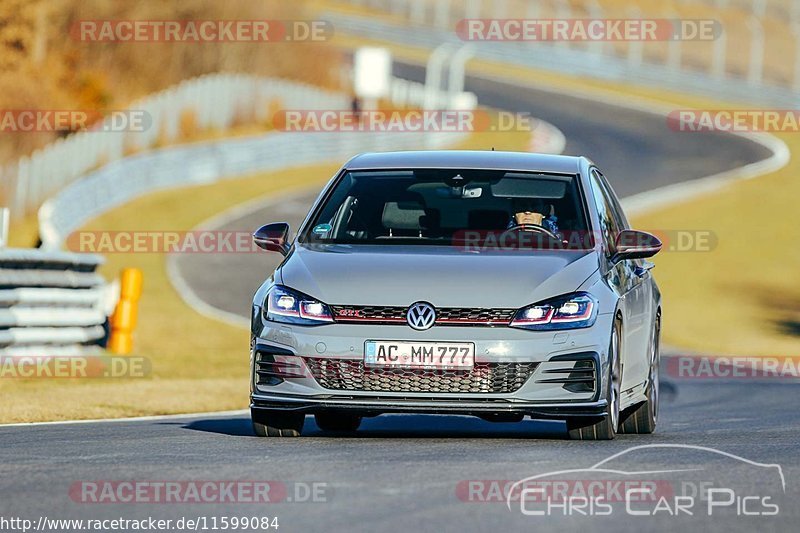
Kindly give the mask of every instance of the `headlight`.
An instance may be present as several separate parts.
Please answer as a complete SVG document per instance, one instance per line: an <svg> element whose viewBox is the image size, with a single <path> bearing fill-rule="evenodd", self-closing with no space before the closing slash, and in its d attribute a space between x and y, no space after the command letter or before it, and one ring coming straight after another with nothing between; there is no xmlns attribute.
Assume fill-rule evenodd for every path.
<svg viewBox="0 0 800 533"><path fill-rule="evenodd" d="M306 295L279 285L275 285L270 290L267 296L264 312L267 319L278 322L306 325L316 325L333 322L333 318L328 306Z"/></svg>
<svg viewBox="0 0 800 533"><path fill-rule="evenodd" d="M520 309L516 314L509 326L535 330L546 330L584 328L592 326L596 320L597 312L597 300L588 293L581 292L554 298Z"/></svg>

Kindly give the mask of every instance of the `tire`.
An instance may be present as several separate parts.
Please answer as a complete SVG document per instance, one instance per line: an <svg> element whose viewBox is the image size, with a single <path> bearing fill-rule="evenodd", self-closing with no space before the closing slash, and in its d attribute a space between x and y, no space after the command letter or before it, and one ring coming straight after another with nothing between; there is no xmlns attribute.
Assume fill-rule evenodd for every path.
<svg viewBox="0 0 800 533"><path fill-rule="evenodd" d="M616 437L620 413L619 409L620 401L621 367L619 353L621 324L619 319L616 319L612 331L609 349L609 378L607 382L607 394L608 404L606 408L606 416L599 420L595 418L583 418L567 419L567 425L570 438L574 440L612 440Z"/></svg>
<svg viewBox="0 0 800 533"><path fill-rule="evenodd" d="M627 434L652 434L655 430L657 421L659 404L659 374L660 352L660 315L658 315L654 326L650 349L650 366L646 394L647 400L635 407L635 410L625 417L620 428L621 432Z"/></svg>
<svg viewBox="0 0 800 533"><path fill-rule="evenodd" d="M324 431L337 432L355 432L359 427L363 417L351 414L331 411L333 412L323 412L315 414L315 422L320 429Z"/></svg>
<svg viewBox="0 0 800 533"><path fill-rule="evenodd" d="M255 433L258 437L297 437L301 434L304 423L305 415L301 413L274 411L270 411L251 409L251 414L252 426Z"/></svg>

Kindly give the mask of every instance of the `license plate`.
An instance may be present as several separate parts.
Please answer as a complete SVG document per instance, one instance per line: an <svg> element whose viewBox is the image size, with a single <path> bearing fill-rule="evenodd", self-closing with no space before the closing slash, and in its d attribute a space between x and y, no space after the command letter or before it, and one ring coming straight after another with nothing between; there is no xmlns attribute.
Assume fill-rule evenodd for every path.
<svg viewBox="0 0 800 533"><path fill-rule="evenodd" d="M431 369L472 369L474 365L475 353L475 347L473 343L417 342L387 341L365 341L365 367L397 367Z"/></svg>

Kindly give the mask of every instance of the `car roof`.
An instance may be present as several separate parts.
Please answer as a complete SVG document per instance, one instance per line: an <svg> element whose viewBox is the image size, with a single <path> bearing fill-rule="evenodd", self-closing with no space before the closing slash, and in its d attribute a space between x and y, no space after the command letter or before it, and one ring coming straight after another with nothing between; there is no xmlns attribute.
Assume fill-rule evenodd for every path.
<svg viewBox="0 0 800 533"><path fill-rule="evenodd" d="M536 171L571 174L580 174L581 161L587 161L582 157L522 152L450 150L440 150L436 151L408 151L364 153L354 156L343 167L349 170L415 168L440 168Z"/></svg>

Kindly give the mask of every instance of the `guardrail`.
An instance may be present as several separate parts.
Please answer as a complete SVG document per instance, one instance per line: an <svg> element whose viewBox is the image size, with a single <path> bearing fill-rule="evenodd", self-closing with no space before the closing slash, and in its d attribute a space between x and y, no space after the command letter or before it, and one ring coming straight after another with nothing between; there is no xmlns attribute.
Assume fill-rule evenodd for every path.
<svg viewBox="0 0 800 533"><path fill-rule="evenodd" d="M323 91L311 86L278 79L239 74L219 73L184 81L178 85L136 101L129 106L128 110L142 113L144 127L118 130L110 123L112 116L89 130L75 133L57 141L12 164L0 168L0 191L10 202L12 216L18 218L39 207L46 198L95 169L116 162L131 154L173 142L181 135L181 121L191 112L198 129L216 128L222 130L239 122L258 123L268 120L273 106L300 107L311 109L345 108L350 102L342 95Z"/></svg>
<svg viewBox="0 0 800 533"><path fill-rule="evenodd" d="M39 211L39 229L43 248L59 248L70 233L101 213L141 195L167 188L207 183L243 175L348 158L360 152L443 148L456 144L469 135L468 131L446 132L427 131L415 132L295 132L263 134L255 137L210 141L153 150L114 161L68 185L44 203ZM273 88L281 87L282 101L286 108L305 109L348 109L350 102L347 96L286 82L276 83L272 81L268 85ZM430 95L422 83L394 78L389 99L396 106L424 106ZM531 151L558 153L563 151L565 141L562 132L547 122L536 120L532 134ZM466 102L470 108L477 103L467 94L436 90L434 107L459 108ZM297 101L289 95L303 95L304 101ZM261 91L274 98L280 95L276 92Z"/></svg>
<svg viewBox="0 0 800 533"><path fill-rule="evenodd" d="M43 248L55 249L60 247L68 235L89 220L107 210L144 194L167 188L214 182L226 178L333 160L343 160L359 152L441 148L460 142L469 132L337 132L300 132L263 134L255 137L209 141L152 150L112 160L98 169L73 177L46 201L39 210L39 228ZM271 105L286 109L350 109L349 96L292 82L257 77L219 74L219 82L209 82L209 75L196 81L218 92L220 87L237 87L232 97L247 95L248 101L236 107L227 106L228 112L200 117L207 121L216 120L215 124L222 128L244 109L267 111ZM422 83L393 78L389 98L393 106L422 107L431 96ZM472 108L476 104L473 94L436 91L435 108ZM534 135L543 142L542 151L561 151L560 132L546 123L538 122ZM163 124L174 124L175 116L182 110L180 92L169 90L173 107L171 115L163 108L153 115L153 130L159 130ZM185 82L181 87L194 88L193 82ZM157 96L147 100L160 102L165 97ZM38 181L46 180L48 174L37 176ZM40 198L28 197L33 204ZM147 104L138 107L152 109Z"/></svg>
<svg viewBox="0 0 800 533"><path fill-rule="evenodd" d="M105 166L67 187L44 204L39 213L40 234L43 248L58 248L68 235L92 218L111 208L144 194L167 188L207 183L253 173L344 159L360 152L444 147L459 141L466 133L385 133L306 132L302 133L276 133L253 138L211 142L163 149L127 158Z"/></svg>
<svg viewBox="0 0 800 533"><path fill-rule="evenodd" d="M662 50L655 51L640 39L617 43L605 41L516 41L474 43L474 56L490 61L517 64L576 75L666 87L682 92L692 92L719 99L768 105L796 107L800 101L800 1L744 0L745 11L737 11L729 0L718 0L702 12L719 19L723 31L716 39L700 42L664 41ZM642 12L633 5L623 15L603 9L597 0L572 1L558 0L520 2L507 0L342 0L346 3L374 10L387 16L361 16L351 13L324 13L324 17L340 31L372 39L431 49L448 42L458 46L468 44L456 34L457 23L465 19L598 19L643 18ZM773 50L777 32L786 44L786 60L776 61L769 57L766 50ZM680 4L656 5L661 19L679 19Z"/></svg>
<svg viewBox="0 0 800 533"><path fill-rule="evenodd" d="M96 350L107 336L106 319L115 298L112 289L96 271L103 259L98 255L26 249L1 249L0 254L0 355L29 355L33 356L76 355Z"/></svg>
<svg viewBox="0 0 800 533"><path fill-rule="evenodd" d="M111 123L112 116L87 131L77 132L55 142L12 164L0 167L0 194L9 200L12 216L18 218L40 207L47 198L96 169L110 167L133 153L141 153L175 141L181 134L181 121L191 112L199 130L213 128L224 130L238 123L266 123L277 109L349 109L351 101L347 95L324 90L308 85L280 79L241 74L216 73L185 81L176 86L136 101L127 109L142 114L144 126L117 131ZM425 97L422 84L394 78L390 98L396 106L422 106ZM93 194L114 194L113 190L100 190ZM444 94L438 96L442 102L454 95Z"/></svg>
<svg viewBox="0 0 800 533"><path fill-rule="evenodd" d="M409 132L361 133L329 132L297 133L208 142L154 150L157 144L174 140L179 134L179 122L186 111L195 112L198 128L228 128L238 121L265 122L279 109L350 109L349 96L290 81L248 75L220 73L186 81L177 86L135 102L130 108L147 113L148 127L141 131L106 131L98 130L78 132L0 170L0 182L6 197L12 199L11 216L20 217L33 208L39 208L40 233L45 248L58 248L69 233L99 213L145 193L169 187L211 182L226 177L348 157L358 152L412 149L437 148L457 143L466 133ZM477 103L473 94L435 89L433 93L421 83L393 77L388 100L397 107L472 109ZM535 148L543 151L560 151L557 129L540 122L534 135L539 139L557 140ZM125 156L135 148L138 153Z"/></svg>

